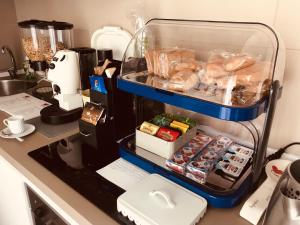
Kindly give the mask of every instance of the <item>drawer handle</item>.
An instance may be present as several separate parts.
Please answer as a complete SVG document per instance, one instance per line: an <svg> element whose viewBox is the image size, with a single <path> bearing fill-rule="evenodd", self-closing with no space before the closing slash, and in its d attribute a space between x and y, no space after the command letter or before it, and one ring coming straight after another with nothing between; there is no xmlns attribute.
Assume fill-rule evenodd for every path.
<svg viewBox="0 0 300 225"><path fill-rule="evenodd" d="M80 130L80 134L86 137L87 137L91 136L91 133L85 133L81 131Z"/></svg>

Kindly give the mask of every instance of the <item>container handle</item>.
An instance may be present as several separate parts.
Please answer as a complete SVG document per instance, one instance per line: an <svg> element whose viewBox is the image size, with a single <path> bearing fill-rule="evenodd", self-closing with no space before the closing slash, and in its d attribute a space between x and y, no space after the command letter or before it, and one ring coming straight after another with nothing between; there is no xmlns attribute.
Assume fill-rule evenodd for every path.
<svg viewBox="0 0 300 225"><path fill-rule="evenodd" d="M86 137L87 137L91 135L91 133L85 133L81 131L80 130L80 134Z"/></svg>
<svg viewBox="0 0 300 225"><path fill-rule="evenodd" d="M175 206L175 204L170 197L166 192L162 191L152 190L154 191L149 192L149 194L152 198L153 197L157 198L158 196L162 197L170 208L174 208Z"/></svg>

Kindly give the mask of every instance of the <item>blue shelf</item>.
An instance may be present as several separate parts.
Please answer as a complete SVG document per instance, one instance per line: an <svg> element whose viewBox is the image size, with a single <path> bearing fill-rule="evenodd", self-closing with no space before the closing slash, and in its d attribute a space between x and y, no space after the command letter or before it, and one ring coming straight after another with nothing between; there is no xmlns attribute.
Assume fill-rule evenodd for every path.
<svg viewBox="0 0 300 225"><path fill-rule="evenodd" d="M130 81L125 80L121 78L118 78L117 85L119 89L133 94L147 98L165 103L179 107L196 112L219 119L231 121L247 121L252 120L256 118L261 114L265 112L267 108L267 98L265 98L253 105L248 107L234 107L226 106L219 104L183 95L172 92L166 91L149 86Z"/></svg>

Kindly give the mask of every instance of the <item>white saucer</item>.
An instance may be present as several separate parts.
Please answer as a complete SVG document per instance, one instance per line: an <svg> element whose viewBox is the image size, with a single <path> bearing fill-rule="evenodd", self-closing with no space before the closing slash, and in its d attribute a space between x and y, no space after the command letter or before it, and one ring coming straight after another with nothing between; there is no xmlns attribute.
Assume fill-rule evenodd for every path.
<svg viewBox="0 0 300 225"><path fill-rule="evenodd" d="M35 126L31 124L24 124L24 131L22 133L18 134L7 134L5 133L10 133L10 132L9 128L4 128L4 129L0 131L0 137L5 138L18 138L26 136L30 134L34 131L35 131Z"/></svg>

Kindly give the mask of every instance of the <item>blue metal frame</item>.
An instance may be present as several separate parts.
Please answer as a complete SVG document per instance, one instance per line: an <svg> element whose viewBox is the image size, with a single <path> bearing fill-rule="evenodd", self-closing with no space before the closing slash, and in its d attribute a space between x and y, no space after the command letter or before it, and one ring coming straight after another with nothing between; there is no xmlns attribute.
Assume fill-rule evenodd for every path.
<svg viewBox="0 0 300 225"><path fill-rule="evenodd" d="M264 98L260 101L254 105L247 107L234 107L226 106L211 102L191 97L186 96L172 92L166 91L159 89L154 88L149 86L125 80L119 77L117 82L118 88L124 91L140 96L172 105L196 112L216 118L224 120L235 121L246 121L253 120L266 111L268 104L267 98Z"/></svg>
<svg viewBox="0 0 300 225"><path fill-rule="evenodd" d="M140 157L133 153L132 153L120 146L119 151L121 157L126 160L136 165L150 173L156 173L161 175L165 177L195 193L205 198L210 206L217 208L231 208L237 205L245 194L249 191L251 184L251 176L248 176L242 185L238 189L231 193L227 195L221 195L210 193L191 183L185 181L174 175L169 171L151 162Z"/></svg>

